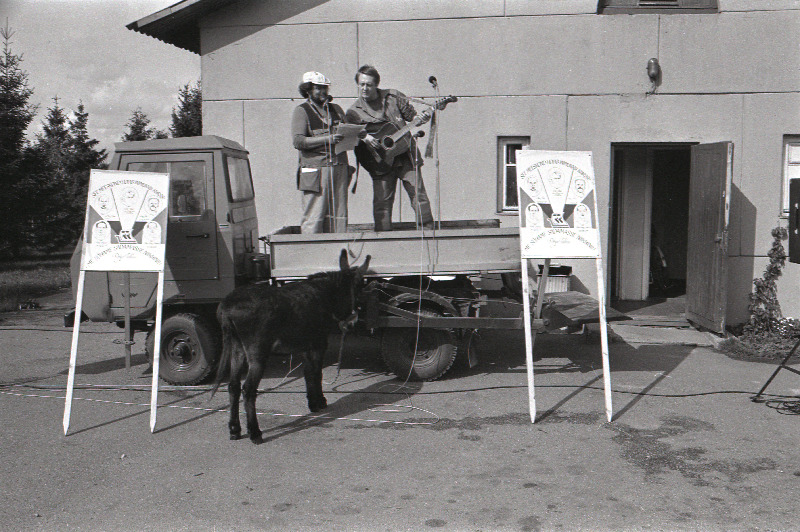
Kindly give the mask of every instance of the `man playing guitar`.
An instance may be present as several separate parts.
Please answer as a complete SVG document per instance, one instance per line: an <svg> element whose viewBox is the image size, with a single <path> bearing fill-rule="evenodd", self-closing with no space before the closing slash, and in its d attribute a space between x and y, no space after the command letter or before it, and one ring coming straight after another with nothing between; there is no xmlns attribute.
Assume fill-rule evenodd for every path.
<svg viewBox="0 0 800 532"><path fill-rule="evenodd" d="M408 149L402 148L390 154L389 160L380 154L388 154L378 134L388 126L393 132L408 127L409 123L417 127L430 119L430 115L426 112L419 116L404 94L394 89L379 89L380 75L373 66L363 65L355 76L360 98L346 111L346 122L354 124L365 124L367 135L354 149L358 161L369 173L373 181L373 211L375 231L387 231L392 229L392 211L398 179L402 182L416 214L416 225L433 229L433 219L430 204L420 172L423 161L412 137L408 144Z"/></svg>

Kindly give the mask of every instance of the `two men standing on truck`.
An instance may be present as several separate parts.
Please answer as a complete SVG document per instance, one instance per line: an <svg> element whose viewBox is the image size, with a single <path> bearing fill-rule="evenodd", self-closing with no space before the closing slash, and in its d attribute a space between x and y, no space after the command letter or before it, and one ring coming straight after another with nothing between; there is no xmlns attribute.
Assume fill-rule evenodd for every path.
<svg viewBox="0 0 800 532"><path fill-rule="evenodd" d="M343 122L366 126L360 136L362 140L356 147L357 162L368 171L373 181L373 214L375 231L392 230L392 210L398 180L402 182L415 212L418 226L433 227L433 218L429 201L420 173L422 159L412 138L409 149L388 160L382 160L386 154L380 143L381 137L403 129L410 121L419 126L431 117L425 113L420 118L404 94L392 89L379 89L380 75L374 67L365 64L356 73L355 80L359 90L359 97L345 115L338 105L330 103L331 98L328 93L330 82L322 73L306 72L298 90L307 101L295 108L292 118L293 145L300 153L297 175L297 186L303 193L303 219L301 225L301 233L345 232L347 224L347 190L351 174L346 152L335 155L335 145L343 140L343 136L336 133L336 127Z"/></svg>

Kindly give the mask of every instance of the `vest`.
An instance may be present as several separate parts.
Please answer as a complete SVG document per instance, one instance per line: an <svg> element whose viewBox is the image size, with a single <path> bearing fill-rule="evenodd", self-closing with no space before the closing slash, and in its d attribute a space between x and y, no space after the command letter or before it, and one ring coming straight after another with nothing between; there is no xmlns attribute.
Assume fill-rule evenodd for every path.
<svg viewBox="0 0 800 532"><path fill-rule="evenodd" d="M333 151L333 147L328 145L323 145L316 148L305 150L299 150L299 167L319 168L331 165L348 164L346 152L336 155ZM299 105L305 112L308 120L311 136L316 137L329 135L334 128L340 123L344 121L344 115L340 107L335 104L329 104L328 107L330 114L331 123L329 128L312 104L307 101Z"/></svg>

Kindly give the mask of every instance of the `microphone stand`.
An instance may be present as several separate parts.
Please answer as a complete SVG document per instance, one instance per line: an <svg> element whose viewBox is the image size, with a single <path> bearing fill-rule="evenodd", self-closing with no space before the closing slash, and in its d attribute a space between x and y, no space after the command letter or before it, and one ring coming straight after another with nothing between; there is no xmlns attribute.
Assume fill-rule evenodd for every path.
<svg viewBox="0 0 800 532"><path fill-rule="evenodd" d="M438 117L439 111L437 107L434 107L431 126L432 132L432 138L430 140L433 144L433 148L436 172L436 177L435 181L436 189L436 215L434 225L435 228L441 228L441 204L440 181L440 165L438 145ZM436 100L440 100L440 93L437 80L434 76L430 76L429 81L434 88Z"/></svg>

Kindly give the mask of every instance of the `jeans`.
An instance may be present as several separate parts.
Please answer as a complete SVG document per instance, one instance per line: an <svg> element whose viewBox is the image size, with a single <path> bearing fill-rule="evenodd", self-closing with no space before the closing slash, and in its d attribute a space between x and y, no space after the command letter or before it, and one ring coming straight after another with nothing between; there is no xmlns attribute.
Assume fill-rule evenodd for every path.
<svg viewBox="0 0 800 532"><path fill-rule="evenodd" d="M430 224L434 221L428 197L418 168L415 168L409 156L402 156L402 165L394 167L390 173L379 176L373 176L373 214L375 226L375 231L388 231L392 229L392 213L398 179L402 182L415 212L417 225Z"/></svg>

